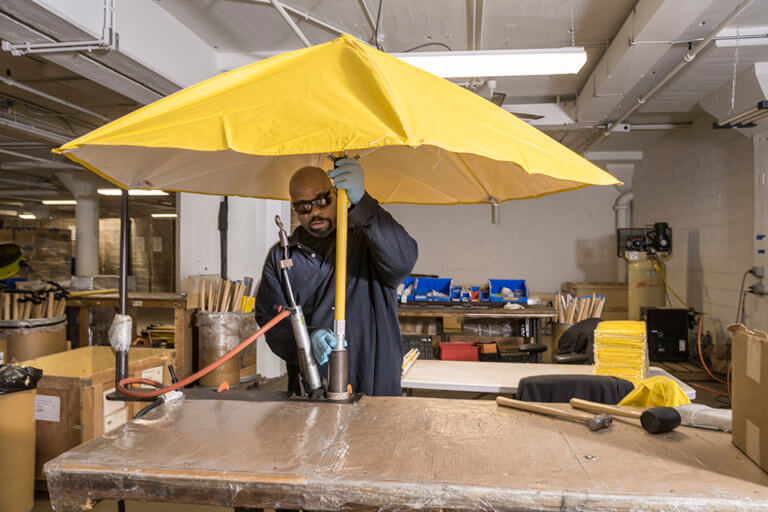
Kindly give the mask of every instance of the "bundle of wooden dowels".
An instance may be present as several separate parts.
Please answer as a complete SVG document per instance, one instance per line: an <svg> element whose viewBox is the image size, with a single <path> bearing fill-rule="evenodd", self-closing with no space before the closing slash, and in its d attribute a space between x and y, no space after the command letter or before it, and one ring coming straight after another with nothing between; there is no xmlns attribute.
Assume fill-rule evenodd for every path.
<svg viewBox="0 0 768 512"><path fill-rule="evenodd" d="M554 301L559 323L573 324L589 318L600 318L606 301L606 297L600 294L581 296L583 297L574 297L569 294L566 295L557 290Z"/></svg>
<svg viewBox="0 0 768 512"><path fill-rule="evenodd" d="M25 320L57 317L63 315L66 307L66 299L67 293L62 289L49 286L43 290L33 291L4 289L0 294L0 320Z"/></svg>
<svg viewBox="0 0 768 512"><path fill-rule="evenodd" d="M409 352L404 355L401 370L402 375L405 375L418 358L420 355L420 350L416 348L412 348Z"/></svg>
<svg viewBox="0 0 768 512"><path fill-rule="evenodd" d="M253 281L251 277L246 277L241 281L233 281L222 279L202 279L199 297L199 310L205 312L241 312L250 313L253 309L255 298L251 296Z"/></svg>

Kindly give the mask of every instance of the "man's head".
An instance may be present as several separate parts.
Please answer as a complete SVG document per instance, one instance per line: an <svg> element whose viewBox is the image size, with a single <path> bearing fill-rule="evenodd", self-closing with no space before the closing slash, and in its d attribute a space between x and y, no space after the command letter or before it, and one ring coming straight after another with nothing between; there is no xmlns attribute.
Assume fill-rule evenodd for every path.
<svg viewBox="0 0 768 512"><path fill-rule="evenodd" d="M336 226L336 191L325 171L317 167L308 166L300 169L293 174L289 186L289 191L293 207L297 214L300 224L313 236L323 238L329 235Z"/></svg>

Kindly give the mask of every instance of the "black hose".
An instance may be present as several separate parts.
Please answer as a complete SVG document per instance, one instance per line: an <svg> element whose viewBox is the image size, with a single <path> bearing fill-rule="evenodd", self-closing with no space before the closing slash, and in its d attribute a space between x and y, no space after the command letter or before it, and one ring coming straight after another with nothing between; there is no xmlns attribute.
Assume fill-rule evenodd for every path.
<svg viewBox="0 0 768 512"><path fill-rule="evenodd" d="M134 419L141 418L149 412L163 403L165 401L161 398L159 398L154 401L139 411L134 417Z"/></svg>

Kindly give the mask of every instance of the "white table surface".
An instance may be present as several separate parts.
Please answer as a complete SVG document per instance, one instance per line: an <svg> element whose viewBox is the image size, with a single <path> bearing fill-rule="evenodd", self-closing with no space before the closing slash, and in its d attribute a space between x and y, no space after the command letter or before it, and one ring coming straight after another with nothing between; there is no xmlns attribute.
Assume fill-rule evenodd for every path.
<svg viewBox="0 0 768 512"><path fill-rule="evenodd" d="M548 375L593 375L594 365L576 364L507 363L428 360L416 360L402 380L402 388L413 389L497 393L516 393L520 379L531 376ZM696 390L661 368L650 366L649 376L661 375L670 378L679 384L684 393L692 400L696 397Z"/></svg>

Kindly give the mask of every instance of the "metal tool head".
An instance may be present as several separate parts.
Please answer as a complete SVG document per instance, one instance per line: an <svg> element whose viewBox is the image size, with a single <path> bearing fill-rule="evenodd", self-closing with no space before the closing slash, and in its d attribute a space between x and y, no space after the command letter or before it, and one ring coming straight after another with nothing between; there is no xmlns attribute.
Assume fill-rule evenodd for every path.
<svg viewBox="0 0 768 512"><path fill-rule="evenodd" d="M613 417L608 414L601 414L589 419L587 424L591 431L596 431L605 428L611 425L613 421Z"/></svg>

